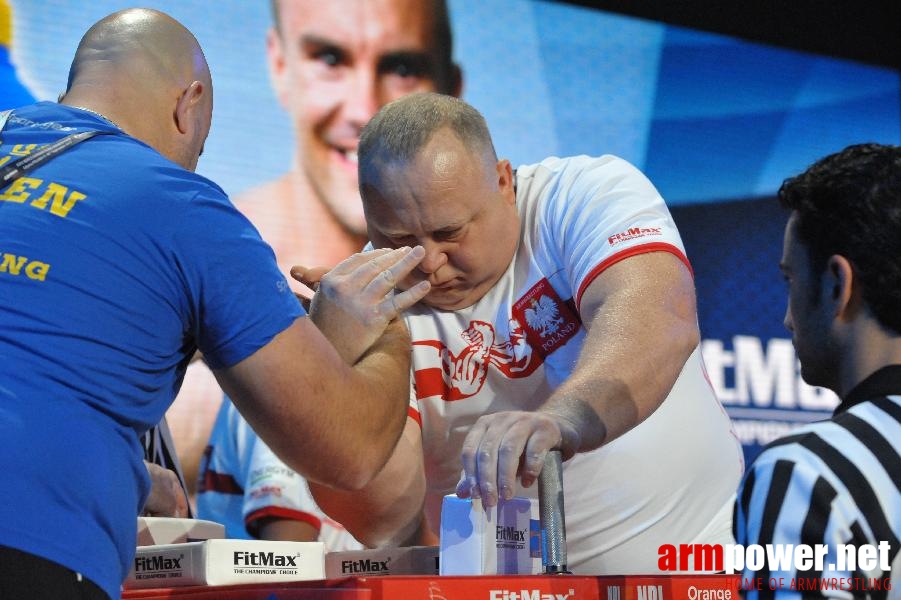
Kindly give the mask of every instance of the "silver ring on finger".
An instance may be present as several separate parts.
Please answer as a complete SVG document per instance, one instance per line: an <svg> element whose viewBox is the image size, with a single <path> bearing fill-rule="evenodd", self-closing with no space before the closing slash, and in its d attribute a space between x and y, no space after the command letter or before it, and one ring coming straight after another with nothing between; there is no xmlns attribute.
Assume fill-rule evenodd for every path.
<svg viewBox="0 0 901 600"><path fill-rule="evenodd" d="M391 306L393 313L394 317L395 317L401 313L401 311L397 305L397 298L396 293L392 294L390 298L391 302Z"/></svg>
<svg viewBox="0 0 901 600"><path fill-rule="evenodd" d="M388 269L386 269L381 272L381 275L385 280L391 288L395 288L396 280L393 273Z"/></svg>

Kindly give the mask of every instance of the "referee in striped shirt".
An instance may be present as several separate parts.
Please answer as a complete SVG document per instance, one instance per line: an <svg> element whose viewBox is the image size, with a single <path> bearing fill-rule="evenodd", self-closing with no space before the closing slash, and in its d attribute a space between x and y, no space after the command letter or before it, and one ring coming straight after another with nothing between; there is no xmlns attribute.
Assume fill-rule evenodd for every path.
<svg viewBox="0 0 901 600"><path fill-rule="evenodd" d="M803 173L782 183L778 199L790 212L785 231L781 269L788 284L788 304L784 324L791 333L805 382L834 390L842 400L831 419L806 426L766 447L749 468L738 492L733 530L739 545L825 545L828 550L821 569L799 570L796 566L767 563L761 571L744 570L743 582L756 581L745 590L746 598L791 597L901 598L901 562L898 543L901 536L901 147L862 143L821 159ZM875 564L840 565L838 550L844 546L881 545L885 549Z"/></svg>

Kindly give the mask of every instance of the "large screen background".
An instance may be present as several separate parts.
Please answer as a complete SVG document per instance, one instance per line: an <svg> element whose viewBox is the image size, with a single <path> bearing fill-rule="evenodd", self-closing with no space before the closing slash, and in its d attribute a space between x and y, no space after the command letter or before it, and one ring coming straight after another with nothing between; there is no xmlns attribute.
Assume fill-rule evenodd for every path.
<svg viewBox="0 0 901 600"><path fill-rule="evenodd" d="M712 383L733 419L749 459L767 442L799 423L828 416L837 401L830 393L808 387L800 380L794 351L782 323L785 293L777 267L784 216L773 197L781 181L822 156L857 142L901 143L901 84L896 70L764 45L568 4L535 0L449 0L455 55L464 72L463 97L486 115L499 153L517 165L556 155L613 153L622 156L644 170L670 204L695 270L704 353ZM265 56L265 34L271 20L268 2L235 0L169 0L143 3L167 12L191 28L204 48L213 74L215 93L213 128L198 169L233 195L287 171L294 149L290 123L272 93ZM13 41L9 53L19 79L37 100L54 100L64 88L70 61L80 36L94 21L124 6L113 0L0 0L12 8Z"/></svg>

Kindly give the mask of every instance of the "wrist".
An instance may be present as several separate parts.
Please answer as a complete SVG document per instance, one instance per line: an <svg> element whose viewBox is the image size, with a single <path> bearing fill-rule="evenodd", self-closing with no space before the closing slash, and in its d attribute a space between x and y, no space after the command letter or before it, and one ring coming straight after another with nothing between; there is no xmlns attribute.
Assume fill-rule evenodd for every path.
<svg viewBox="0 0 901 600"><path fill-rule="evenodd" d="M601 446L606 439L607 429L595 411L586 403L577 401L564 405L556 405L545 408L541 410L554 418L561 435L560 447L564 460L569 459L574 453L589 451Z"/></svg>

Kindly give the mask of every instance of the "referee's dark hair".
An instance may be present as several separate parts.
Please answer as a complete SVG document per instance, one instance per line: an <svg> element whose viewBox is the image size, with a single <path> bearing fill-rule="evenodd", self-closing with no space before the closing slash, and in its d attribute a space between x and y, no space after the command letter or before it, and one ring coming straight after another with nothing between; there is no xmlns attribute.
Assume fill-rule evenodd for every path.
<svg viewBox="0 0 901 600"><path fill-rule="evenodd" d="M867 143L848 146L843 150L820 159L802 173L784 181L777 195L783 207L796 211L798 238L807 247L815 280L822 274L831 255L840 255L849 260L862 284L863 299L881 325L897 334L901 334L901 146Z"/></svg>

